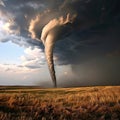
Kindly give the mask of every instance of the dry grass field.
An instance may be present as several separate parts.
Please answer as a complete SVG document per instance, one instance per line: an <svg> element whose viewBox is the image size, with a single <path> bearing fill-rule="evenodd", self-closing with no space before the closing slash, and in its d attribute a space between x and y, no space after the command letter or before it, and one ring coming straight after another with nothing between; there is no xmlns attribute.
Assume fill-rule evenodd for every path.
<svg viewBox="0 0 120 120"><path fill-rule="evenodd" d="M97 87L90 87L70 88L59 88L41 89L38 87L0 87L0 120L120 120L120 86L99 86L101 87L95 86Z"/></svg>

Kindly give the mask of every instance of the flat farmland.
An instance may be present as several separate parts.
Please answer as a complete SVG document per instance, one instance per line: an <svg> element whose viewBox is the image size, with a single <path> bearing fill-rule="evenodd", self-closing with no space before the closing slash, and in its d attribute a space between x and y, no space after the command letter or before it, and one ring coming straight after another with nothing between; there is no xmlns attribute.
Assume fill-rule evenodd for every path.
<svg viewBox="0 0 120 120"><path fill-rule="evenodd" d="M29 86L30 87L23 86L25 87L9 86L1 86L0 89L0 120L119 120L120 118L120 86L102 86L86 87L66 88L44 88Z"/></svg>

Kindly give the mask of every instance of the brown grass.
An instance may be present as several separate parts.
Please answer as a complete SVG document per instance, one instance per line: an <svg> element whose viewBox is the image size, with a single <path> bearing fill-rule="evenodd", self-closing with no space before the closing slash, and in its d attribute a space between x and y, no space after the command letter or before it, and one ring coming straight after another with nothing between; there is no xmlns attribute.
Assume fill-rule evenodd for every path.
<svg viewBox="0 0 120 120"><path fill-rule="evenodd" d="M102 86L100 87L91 87L71 88L65 88L47 89L31 88L27 87L21 88L23 87L1 87L0 90L0 120L119 120L120 118L120 86Z"/></svg>

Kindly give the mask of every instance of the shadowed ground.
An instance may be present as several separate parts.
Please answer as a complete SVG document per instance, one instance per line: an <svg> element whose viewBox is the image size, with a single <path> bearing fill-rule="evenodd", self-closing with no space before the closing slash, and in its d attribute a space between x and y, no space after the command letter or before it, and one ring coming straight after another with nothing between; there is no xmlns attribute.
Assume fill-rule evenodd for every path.
<svg viewBox="0 0 120 120"><path fill-rule="evenodd" d="M103 86L97 87L91 87L71 88L63 88L45 89L41 89L38 87L0 87L0 120L119 120L120 118L120 86Z"/></svg>

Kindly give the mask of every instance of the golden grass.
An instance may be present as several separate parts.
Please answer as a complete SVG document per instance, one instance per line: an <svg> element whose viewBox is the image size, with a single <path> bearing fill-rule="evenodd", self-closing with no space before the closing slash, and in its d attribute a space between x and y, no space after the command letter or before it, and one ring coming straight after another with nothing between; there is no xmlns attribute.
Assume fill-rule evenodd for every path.
<svg viewBox="0 0 120 120"><path fill-rule="evenodd" d="M91 87L71 88L64 88L48 89L30 88L32 89L26 87L22 88L18 87L5 87L7 88L1 87L0 90L0 120L107 120L119 120L120 118L120 86L102 86L100 87Z"/></svg>

